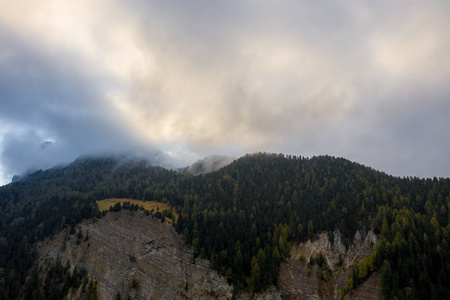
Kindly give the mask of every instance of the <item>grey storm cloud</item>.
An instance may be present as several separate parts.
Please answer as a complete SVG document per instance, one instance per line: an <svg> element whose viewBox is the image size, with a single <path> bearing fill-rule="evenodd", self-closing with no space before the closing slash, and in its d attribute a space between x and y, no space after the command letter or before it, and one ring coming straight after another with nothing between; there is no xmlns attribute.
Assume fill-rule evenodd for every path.
<svg viewBox="0 0 450 300"><path fill-rule="evenodd" d="M174 160L183 163L214 153L238 156L246 152L270 151L309 156L323 154L342 156L395 175L408 176L450 176L450 133L449 117L450 41L450 4L437 1L319 1L225 1L217 2L191 1L66 1L46 0L36 4L19 1L0 5L0 165L5 177L34 168L45 168L87 154L159 148Z"/></svg>
<svg viewBox="0 0 450 300"><path fill-rule="evenodd" d="M111 153L130 150L143 143L139 142L136 134L127 130L125 119L106 104L101 86L109 84L81 73L76 61L71 61L66 56L56 57L40 51L33 45L28 45L3 31L0 35L3 51L13 53L0 67L0 115L1 125L7 129L2 138L2 153L1 160L4 170L11 174L20 174L27 171L40 168L49 168L57 164L70 162L81 155Z"/></svg>

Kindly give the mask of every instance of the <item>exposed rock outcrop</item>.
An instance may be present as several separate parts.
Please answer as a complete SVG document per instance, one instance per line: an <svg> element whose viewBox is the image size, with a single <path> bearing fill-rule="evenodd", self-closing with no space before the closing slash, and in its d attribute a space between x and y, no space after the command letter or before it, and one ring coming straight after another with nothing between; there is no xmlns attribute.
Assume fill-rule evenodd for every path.
<svg viewBox="0 0 450 300"><path fill-rule="evenodd" d="M83 236L81 240L77 238L77 234L69 235L68 230L61 232L52 239L39 244L40 264L45 266L59 257L64 265L69 261L72 267L76 266L86 269L91 277L98 281L97 288L101 299L113 299L119 291L122 298L141 299L231 299L233 292L233 287L227 283L226 279L210 268L207 260L197 258L194 262L192 249L186 246L171 224L161 222L140 212L121 211L117 213L110 213L98 220L84 221L77 226L77 231L81 230ZM338 230L331 234L321 233L314 242L309 241L292 246L290 259L281 266L279 288L271 287L262 293L255 295L254 299L267 300L296 299L338 299L338 289L345 284L346 277L352 266L358 263L362 258L370 255L377 242L377 236L370 231L366 234L362 232L356 232L353 244L346 248L342 241L342 236ZM378 274L374 273L364 284L346 296L345 299L381 299L381 293L378 283ZM323 256L329 268L309 264L310 258L316 258L320 252ZM71 292L68 299L79 299L81 294L80 290ZM250 299L248 294L240 293L238 299Z"/></svg>
<svg viewBox="0 0 450 300"><path fill-rule="evenodd" d="M364 236L359 230L355 235L354 242L347 249L342 242L342 237L340 232L337 230L333 232L333 244L328 233L321 233L314 242L308 241L300 244L294 245L291 252L291 258L286 263L282 265L280 272L280 282L281 292L284 299L339 299L338 291L341 286L345 285L347 275L351 270L352 266L356 264L364 257L370 256L377 242L377 237L371 230ZM365 283L348 295L344 299L381 299L381 291L378 284L378 274L374 273ZM329 272L326 267L309 264L311 258L315 259L321 252L328 266Z"/></svg>
<svg viewBox="0 0 450 300"><path fill-rule="evenodd" d="M118 213L109 213L101 219L96 221L84 221L79 226L83 234L83 240L88 233L88 240L83 241L77 246L76 235L68 236L66 232L59 233L54 239L39 245L40 260L41 264L59 257L64 265L68 260L72 266L76 265L87 270L91 276L98 280L98 288L100 299L113 299L119 291L124 298L129 296L133 299L206 299L214 298L225 299L232 297L232 287L227 282L225 278L209 268L208 261L198 258L194 262L192 250L185 246L171 225L149 217L140 212L122 211Z"/></svg>

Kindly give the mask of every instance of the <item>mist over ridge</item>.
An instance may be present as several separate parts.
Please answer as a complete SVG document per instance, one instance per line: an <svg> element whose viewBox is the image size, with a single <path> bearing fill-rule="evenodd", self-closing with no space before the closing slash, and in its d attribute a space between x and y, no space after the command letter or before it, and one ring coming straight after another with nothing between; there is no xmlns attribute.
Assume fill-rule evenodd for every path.
<svg viewBox="0 0 450 300"><path fill-rule="evenodd" d="M0 182L5 183L15 174L71 162L81 155L123 152L132 149L156 148L178 160L179 167L215 153L236 157L258 151L280 152L309 156L324 154L348 158L398 176L448 177L450 168L450 125L448 121L450 65L447 58L450 51L450 4L446 2L426 2L415 0L403 5L389 1L365 2L326 1L322 3L289 1L268 3L232 1L205 4L197 1L172 5L162 1L127 1L101 2L43 0L36 4L19 1L1 6L0 52Z"/></svg>

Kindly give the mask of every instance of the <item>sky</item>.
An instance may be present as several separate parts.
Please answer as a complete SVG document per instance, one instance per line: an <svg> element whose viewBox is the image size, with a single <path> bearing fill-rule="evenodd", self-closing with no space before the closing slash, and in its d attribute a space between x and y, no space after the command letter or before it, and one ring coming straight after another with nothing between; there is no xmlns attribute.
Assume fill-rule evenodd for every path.
<svg viewBox="0 0 450 300"><path fill-rule="evenodd" d="M182 167L208 155L223 154L238 157L246 153L261 151L307 156L326 154L346 158L396 176L450 177L450 1L390 1L330 0L326 1L240 0L215 1L71 0L12 1L0 0L0 185L10 182L13 175L71 162L79 156L125 152L151 156L159 152L162 164Z"/></svg>

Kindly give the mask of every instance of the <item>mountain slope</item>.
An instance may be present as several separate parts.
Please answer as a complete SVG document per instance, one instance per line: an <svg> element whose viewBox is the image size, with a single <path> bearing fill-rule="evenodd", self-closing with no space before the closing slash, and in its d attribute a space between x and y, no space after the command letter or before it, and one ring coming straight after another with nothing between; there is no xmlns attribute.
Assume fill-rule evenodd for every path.
<svg viewBox="0 0 450 300"><path fill-rule="evenodd" d="M233 287L228 284L225 277L210 269L208 261L200 258L193 259L194 254L192 248L185 246L182 240L168 223L162 223L159 219L147 216L141 211L123 211L111 213L97 221L86 220L77 225L75 234L70 234L68 230L64 230L52 238L38 244L39 265L44 272L59 259L63 266L87 270L89 277L95 279L99 299L112 299L120 294L121 298L144 299L227 299L232 297ZM372 241L376 243L376 238L371 232L363 239L357 239L347 252L342 244L336 241L332 247L327 234L323 233L313 243L309 241L293 246L290 260L282 264L280 278L280 290L271 289L257 296L258 300L268 296L274 299L302 297L320 297L326 299L337 299L334 294L337 289L345 283L345 277L348 272L348 267L334 265L342 255L346 266L369 254L373 251ZM311 267L308 263L310 257L315 257L320 253L324 254L333 270L333 275L325 281L320 276L323 268L316 264ZM381 295L380 289L370 283L352 294L352 299L368 299L367 289L369 289L371 299L379 299ZM72 289L68 295L70 299L80 298L80 289ZM248 299L246 292L236 295L238 299ZM334 232L335 240L340 233ZM306 255L304 261L299 257Z"/></svg>
<svg viewBox="0 0 450 300"><path fill-rule="evenodd" d="M79 224L76 230L82 232L83 237L81 243L77 242L77 235L69 235L67 230L60 233L53 239L39 244L40 263L43 267L54 261L55 257L59 257L64 266L69 262L71 266L83 267L97 282L98 297L102 299L113 299L119 293L124 300L130 297L134 299L207 299L211 297L210 291L220 299L232 298L232 288L225 279L209 268L207 260L197 259L194 262L192 249L186 247L171 225L166 222L162 223L159 219L147 216L141 211L134 212L122 210L116 213L110 213L96 222L86 221ZM65 244L64 251L60 248Z"/></svg>
<svg viewBox="0 0 450 300"><path fill-rule="evenodd" d="M355 232L362 228L372 228L377 234L381 234L381 240L371 257L361 263L350 277L348 285L339 292L344 295L365 281L376 269L381 270L381 281L385 297L415 295L420 298L429 297L429 288L433 289L432 298L446 298L449 294L448 288L449 280L445 274L449 270L447 241L449 237L448 216L450 179L440 179L396 178L344 159L329 157L317 157L310 159L271 154L247 155L221 170L189 181L191 193L185 196L183 203L177 202L184 207L176 227L195 248L196 253L209 258L214 268L224 274L231 273L234 281L243 288L256 291L277 282L280 263L289 257L290 241L300 241L322 231L340 230L345 245L350 244ZM423 254L422 259L417 263L417 253ZM426 278L428 283L421 284ZM398 281L390 282L397 277Z"/></svg>
<svg viewBox="0 0 450 300"><path fill-rule="evenodd" d="M280 267L289 260L292 247L324 232L340 231L344 247L350 247L358 230L366 232L372 229L380 239L371 255L354 266L346 284L339 292L344 296L361 285L378 269L383 294L387 297L444 299L449 297L449 280L450 263L448 242L450 238L449 216L450 200L450 179L397 178L344 159L325 156L310 158L259 153L242 157L217 171L199 176L187 176L159 167L149 166L147 162L138 160L121 162L114 158L86 159L62 168L37 172L20 181L0 188L0 275L0 297L6 299L25 294L24 284L32 269L37 255L35 249L36 242L66 229L73 233L77 224L84 218L101 218L94 200L109 198L130 198L165 202L175 207L180 215L175 228L187 243L193 247L194 256L208 259L212 267L239 288L251 293L263 291L280 279Z"/></svg>

